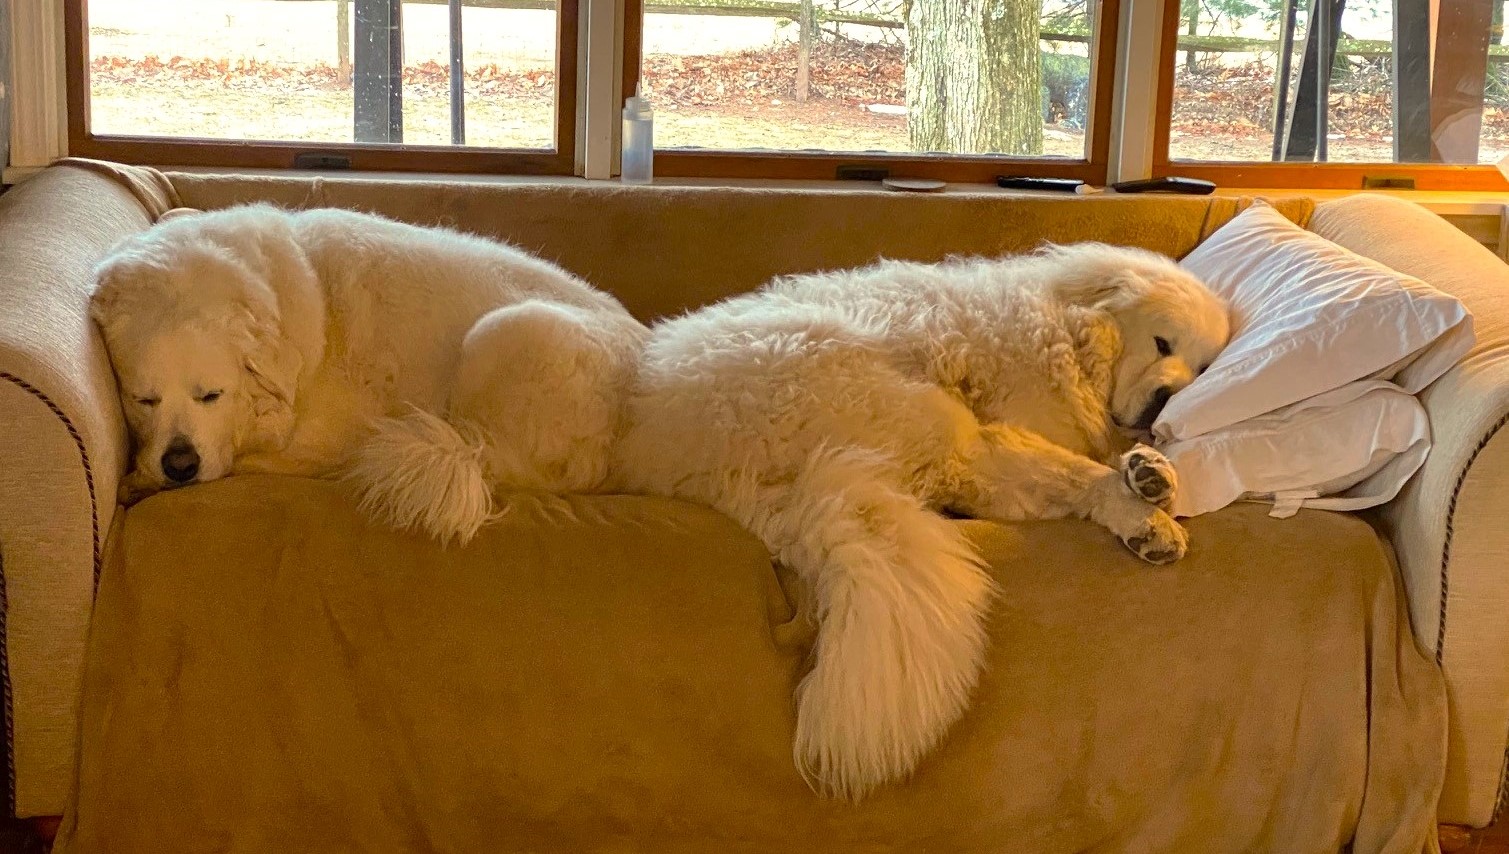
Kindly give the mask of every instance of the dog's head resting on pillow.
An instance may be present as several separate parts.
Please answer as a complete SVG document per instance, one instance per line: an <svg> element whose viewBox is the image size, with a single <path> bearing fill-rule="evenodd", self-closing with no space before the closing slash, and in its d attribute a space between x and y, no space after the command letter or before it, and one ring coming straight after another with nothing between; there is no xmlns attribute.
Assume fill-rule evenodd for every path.
<svg viewBox="0 0 1509 854"><path fill-rule="evenodd" d="M1115 367L1109 408L1113 423L1120 429L1135 433L1147 432L1169 399L1204 371L1226 345L1231 331L1227 305L1196 278L1168 258L1152 252L1093 243L1047 247L1041 253L1056 264L1051 289L1062 301L1108 313L1114 320L1120 335L1120 354Z"/></svg>
<svg viewBox="0 0 1509 854"><path fill-rule="evenodd" d="M167 221L117 247L100 265L89 312L103 334L119 384L123 407L136 450L132 490L142 492L221 478L230 472L237 454L282 448L293 431L300 378L323 358L324 307L317 282L288 225L288 214L268 206L251 206Z"/></svg>

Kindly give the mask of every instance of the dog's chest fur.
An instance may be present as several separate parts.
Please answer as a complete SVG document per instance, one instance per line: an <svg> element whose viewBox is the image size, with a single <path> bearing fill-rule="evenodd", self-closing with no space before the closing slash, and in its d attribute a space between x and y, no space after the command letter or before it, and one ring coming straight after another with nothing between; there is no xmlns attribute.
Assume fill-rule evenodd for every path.
<svg viewBox="0 0 1509 854"><path fill-rule="evenodd" d="M1031 430L1066 449L1097 458L1107 458L1116 443L1108 409L1121 343L1114 321L1105 313L1077 307L1034 302L1014 307L1036 316L1032 324L996 322L987 314L964 315L951 320L957 330L926 335L921 359L931 380L956 394L983 423L1000 423Z"/></svg>

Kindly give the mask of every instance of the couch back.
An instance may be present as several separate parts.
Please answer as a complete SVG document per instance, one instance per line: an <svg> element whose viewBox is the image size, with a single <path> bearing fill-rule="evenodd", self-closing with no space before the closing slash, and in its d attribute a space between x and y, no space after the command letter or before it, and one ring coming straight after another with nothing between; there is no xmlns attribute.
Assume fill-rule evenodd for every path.
<svg viewBox="0 0 1509 854"><path fill-rule="evenodd" d="M1246 205L1247 199L1175 197L1075 197L976 192L910 194L874 189L808 190L711 187L625 187L612 184L524 184L474 180L428 181L356 178L231 176L176 172L166 174L179 204L209 209L262 200L294 208L333 206L362 210L417 224L438 224L504 240L553 261L616 296L645 321L689 310L757 287L777 275L850 267L886 258L935 261L954 255L994 255L1029 250L1043 242L1100 241L1146 248L1179 258ZM1275 202L1292 219L1303 224L1314 206L1306 199L1294 198Z"/></svg>

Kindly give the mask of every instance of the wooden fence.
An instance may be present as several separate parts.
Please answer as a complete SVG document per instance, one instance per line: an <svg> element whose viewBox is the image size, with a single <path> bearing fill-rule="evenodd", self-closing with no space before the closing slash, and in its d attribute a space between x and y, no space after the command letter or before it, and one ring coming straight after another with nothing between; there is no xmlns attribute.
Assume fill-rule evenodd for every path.
<svg viewBox="0 0 1509 854"><path fill-rule="evenodd" d="M807 101L810 89L810 54L816 30L824 24L844 24L893 29L903 29L906 22L896 17L823 8L807 0L644 0L643 11L647 14L698 15L787 19L798 24L799 53L796 86L796 100ZM1177 50L1190 53L1273 53L1280 48L1277 40L1227 36L1181 34L1177 41ZM1393 53L1391 41L1341 38L1337 43L1337 54L1344 56L1385 58ZM339 66L342 79L349 79L350 61L349 0L337 0ZM465 6L488 9L555 10L557 0L462 0ZM1090 37L1084 33L1042 32L1041 40L1060 43L1088 43ZM1509 45L1494 44L1489 49L1489 63L1509 63ZM448 0L402 0L423 5L446 5Z"/></svg>

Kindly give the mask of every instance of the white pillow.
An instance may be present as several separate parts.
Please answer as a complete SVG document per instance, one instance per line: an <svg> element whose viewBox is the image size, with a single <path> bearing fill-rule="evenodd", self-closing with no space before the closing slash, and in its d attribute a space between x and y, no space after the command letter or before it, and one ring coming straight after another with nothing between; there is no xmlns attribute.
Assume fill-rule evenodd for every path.
<svg viewBox="0 0 1509 854"><path fill-rule="evenodd" d="M1291 515L1300 505L1339 510L1353 510L1389 502L1423 464L1431 445L1429 420L1419 400L1394 384L1379 380L1358 381L1257 418L1159 447L1178 471L1179 485L1172 511L1177 516L1192 516L1214 511L1242 498L1275 502L1275 515Z"/></svg>
<svg viewBox="0 0 1509 854"><path fill-rule="evenodd" d="M1254 417L1364 378L1394 379L1406 392L1417 393L1456 363L1475 343L1471 315L1459 301L1417 279L1396 272L1296 226L1266 204L1257 203L1240 214L1195 249L1181 264L1229 302L1232 312L1233 339L1204 374L1170 400L1152 428L1156 438L1165 441L1189 438Z"/></svg>

